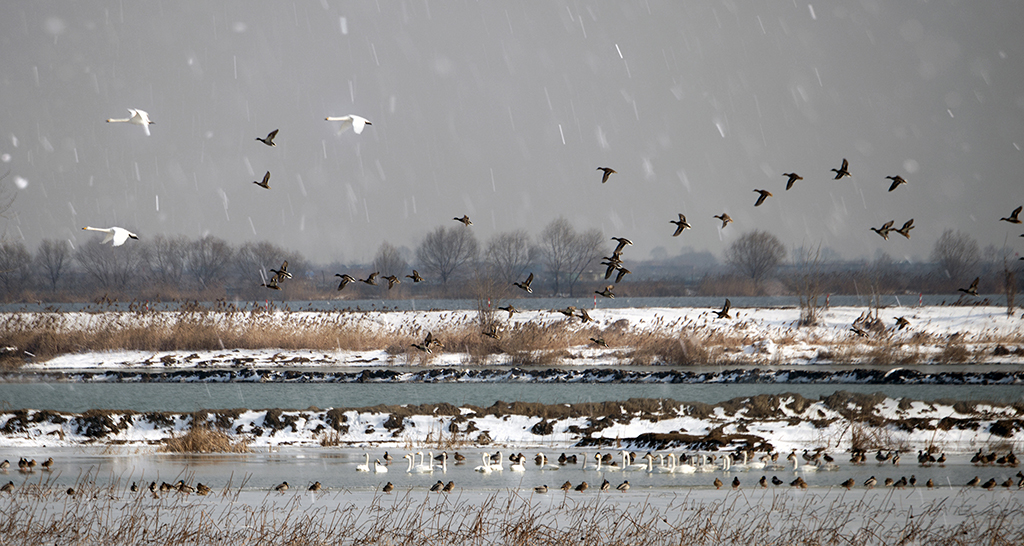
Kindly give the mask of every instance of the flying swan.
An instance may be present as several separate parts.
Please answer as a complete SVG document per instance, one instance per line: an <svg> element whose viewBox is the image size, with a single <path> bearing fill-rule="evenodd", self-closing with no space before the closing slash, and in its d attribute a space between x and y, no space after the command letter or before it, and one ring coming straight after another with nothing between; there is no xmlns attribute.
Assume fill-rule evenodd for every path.
<svg viewBox="0 0 1024 546"><path fill-rule="evenodd" d="M135 124L143 127L148 137L151 134L148 125L155 123L150 120L147 112L143 110L128 108L128 112L132 115L128 118L118 118L120 119L113 118L105 120L108 122L122 122Z"/></svg>
<svg viewBox="0 0 1024 546"><path fill-rule="evenodd" d="M120 246L126 242L128 238L135 239L140 239L137 235L121 227L101 228L90 227L81 228L84 230L100 232L107 234L101 242L102 245L113 240L112 246Z"/></svg>
<svg viewBox="0 0 1024 546"><path fill-rule="evenodd" d="M370 121L360 116L352 114L338 117L325 117L326 121L338 121L342 122L339 128L338 134L343 133L351 127L357 135L361 133L366 125L373 125Z"/></svg>

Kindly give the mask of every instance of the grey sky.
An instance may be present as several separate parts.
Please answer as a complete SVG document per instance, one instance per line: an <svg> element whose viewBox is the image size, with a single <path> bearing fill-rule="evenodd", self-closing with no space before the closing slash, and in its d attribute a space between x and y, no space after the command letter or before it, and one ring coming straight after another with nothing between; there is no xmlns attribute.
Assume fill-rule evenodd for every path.
<svg viewBox="0 0 1024 546"><path fill-rule="evenodd" d="M22 185L5 233L35 248L41 238L89 240L81 226L123 226L148 239L158 234L213 235L230 241L265 240L296 250L318 262L370 260L381 241L415 248L426 231L469 213L480 242L501 231L524 229L535 235L555 216L633 240L635 260L661 245L674 255L685 245L717 254L748 229L767 228L789 247L821 242L848 257L873 256L880 247L896 258L926 258L942 229L959 227L986 244L1024 249L1023 229L997 220L1024 202L1024 43L1022 2L675 2L336 2L6 2L0 5L0 157ZM867 228L913 217L917 227L910 242L898 236L885 242ZM373 121L361 135L337 132L323 117L356 113ZM154 122L150 138L138 126L104 123L105 118L126 116L128 107L147 110ZM671 237L677 212L685 212L694 228L678 238ZM830 170L848 157L853 178L832 182ZM806 178L787 193L782 173L792 170ZM905 176L910 183L889 194L887 174ZM771 190L775 196L755 210L755 187ZM725 211L736 221L722 232L711 216ZM275 149L254 140L280 128ZM270 192L253 185L266 170L272 171ZM602 186L599 165L619 171Z"/></svg>

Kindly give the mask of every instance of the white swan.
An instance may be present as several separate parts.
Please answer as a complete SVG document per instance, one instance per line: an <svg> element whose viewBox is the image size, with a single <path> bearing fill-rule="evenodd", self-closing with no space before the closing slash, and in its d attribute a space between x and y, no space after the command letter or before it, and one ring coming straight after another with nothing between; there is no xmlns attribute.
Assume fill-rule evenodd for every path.
<svg viewBox="0 0 1024 546"><path fill-rule="evenodd" d="M658 454L658 466L654 468L653 463L654 457L650 455L650 460L648 470L649 473L655 472L660 473L674 473L675 461L674 456L670 454L667 457L662 454Z"/></svg>
<svg viewBox="0 0 1024 546"><path fill-rule="evenodd" d="M409 465L406 471L408 473L430 473L431 471L422 466L415 465L414 458L416 457L412 454L406 454L403 458L409 459Z"/></svg>
<svg viewBox="0 0 1024 546"><path fill-rule="evenodd" d="M370 472L369 459L369 454L364 452L365 459L365 463L361 464L356 467L356 471L361 472Z"/></svg>
<svg viewBox="0 0 1024 546"><path fill-rule="evenodd" d="M625 471L627 470L631 472L641 472L645 470L650 471L651 465L652 463L631 463L630 460L629 452L622 450L622 470ZM643 456L644 459L650 458L653 463L654 460L654 456L649 453Z"/></svg>
<svg viewBox="0 0 1024 546"><path fill-rule="evenodd" d="M681 462L677 463L675 454L670 454L669 457L671 461L671 465L674 473L692 474L696 472L697 468L695 465Z"/></svg>
<svg viewBox="0 0 1024 546"><path fill-rule="evenodd" d="M492 468L489 455L486 453L482 453L481 456L482 460L482 464L474 468L474 471L487 474L491 473L493 471Z"/></svg>
<svg viewBox="0 0 1024 546"><path fill-rule="evenodd" d="M132 115L128 118L113 118L105 120L108 122L122 122L135 124L143 127L148 137L151 134L148 126L153 123L149 118L148 112L138 109L127 108L128 112Z"/></svg>
<svg viewBox="0 0 1024 546"><path fill-rule="evenodd" d="M414 471L417 473L433 473L434 469L433 462L433 456L432 452L429 452L428 455L424 455L423 452L416 452L420 457L420 463L415 467Z"/></svg>
<svg viewBox="0 0 1024 546"><path fill-rule="evenodd" d="M525 461L525 457L520 457L515 460L517 461L510 465L510 470L516 472L525 472L526 470Z"/></svg>
<svg viewBox="0 0 1024 546"><path fill-rule="evenodd" d="M811 472L816 471L819 469L817 465L811 464L800 465L798 460L795 457L792 459L794 468L794 472Z"/></svg>
<svg viewBox="0 0 1024 546"><path fill-rule="evenodd" d="M374 473L387 473L388 469L386 465L381 464L380 459L375 459L374 468Z"/></svg>
<svg viewBox="0 0 1024 546"><path fill-rule="evenodd" d="M140 238L137 235L121 227L99 228L88 226L81 229L86 230L100 232L107 234L101 242L103 244L112 241L112 246L120 246L126 242L129 238L138 240Z"/></svg>
<svg viewBox="0 0 1024 546"><path fill-rule="evenodd" d="M550 463L548 458L541 452L538 452L537 456L541 458L540 470L557 470L561 468L560 464L554 463Z"/></svg>
<svg viewBox="0 0 1024 546"><path fill-rule="evenodd" d="M366 125L373 125L370 121L360 116L352 114L338 117L327 117L325 121L338 121L342 122L337 133L341 134L351 127L357 135L361 133Z"/></svg>
<svg viewBox="0 0 1024 546"><path fill-rule="evenodd" d="M447 463L448 455L444 451L440 457L441 463L440 465L433 465L433 467L442 471L442 473L447 473Z"/></svg>
<svg viewBox="0 0 1024 546"><path fill-rule="evenodd" d="M767 456L764 455L756 460L747 462L747 455L744 451L744 462L746 467L753 470L757 470L764 469L766 465Z"/></svg>
<svg viewBox="0 0 1024 546"><path fill-rule="evenodd" d="M700 456L699 463L696 470L700 472L713 472L717 469L713 462L714 461L713 457L709 459L706 455L702 454Z"/></svg>

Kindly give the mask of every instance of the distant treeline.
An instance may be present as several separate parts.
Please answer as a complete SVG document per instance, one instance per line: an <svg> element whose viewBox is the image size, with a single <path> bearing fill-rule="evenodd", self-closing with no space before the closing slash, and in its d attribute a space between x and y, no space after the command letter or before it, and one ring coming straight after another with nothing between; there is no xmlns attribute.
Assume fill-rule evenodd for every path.
<svg viewBox="0 0 1024 546"><path fill-rule="evenodd" d="M590 295L610 284L617 296L645 297L699 295L724 296L846 294L874 295L955 293L979 277L979 293L1016 293L1024 276L1017 274L1023 263L1007 249L986 248L983 253L968 235L948 230L937 242L928 263L898 262L882 251L872 260L844 261L832 250L797 248L789 252L769 233L757 230L743 235L726 250L723 263L708 252L687 251L670 258L662 247L651 253L656 259L634 260L627 245L620 255L613 254L615 243L596 230L577 232L565 218L552 221L536 238L521 230L497 234L481 245L470 226L437 226L414 250L382 242L372 264L315 264L300 254L263 241L234 245L216 237L154 236L130 241L118 247L100 244L100 236L73 248L67 240L43 240L33 254L23 243L9 240L0 243L0 299L6 302L62 302L91 301L101 298L128 300L290 300L435 298L502 299L531 296L512 284L534 273L533 295ZM281 282L279 291L264 287L285 260L292 277ZM340 273L358 279L338 291ZM379 272L376 285L359 281ZM383 277L392 275L402 282L391 287ZM412 282L414 268L424 280Z"/></svg>

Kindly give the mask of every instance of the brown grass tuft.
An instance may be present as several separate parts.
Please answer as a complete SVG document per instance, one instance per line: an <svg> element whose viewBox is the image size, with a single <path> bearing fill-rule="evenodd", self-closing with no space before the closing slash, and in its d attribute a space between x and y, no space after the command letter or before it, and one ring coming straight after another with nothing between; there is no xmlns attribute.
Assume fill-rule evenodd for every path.
<svg viewBox="0 0 1024 546"><path fill-rule="evenodd" d="M230 436L223 432L203 427L194 427L184 434L166 439L157 452L182 453L247 453L251 452L248 439L242 439L234 443Z"/></svg>

